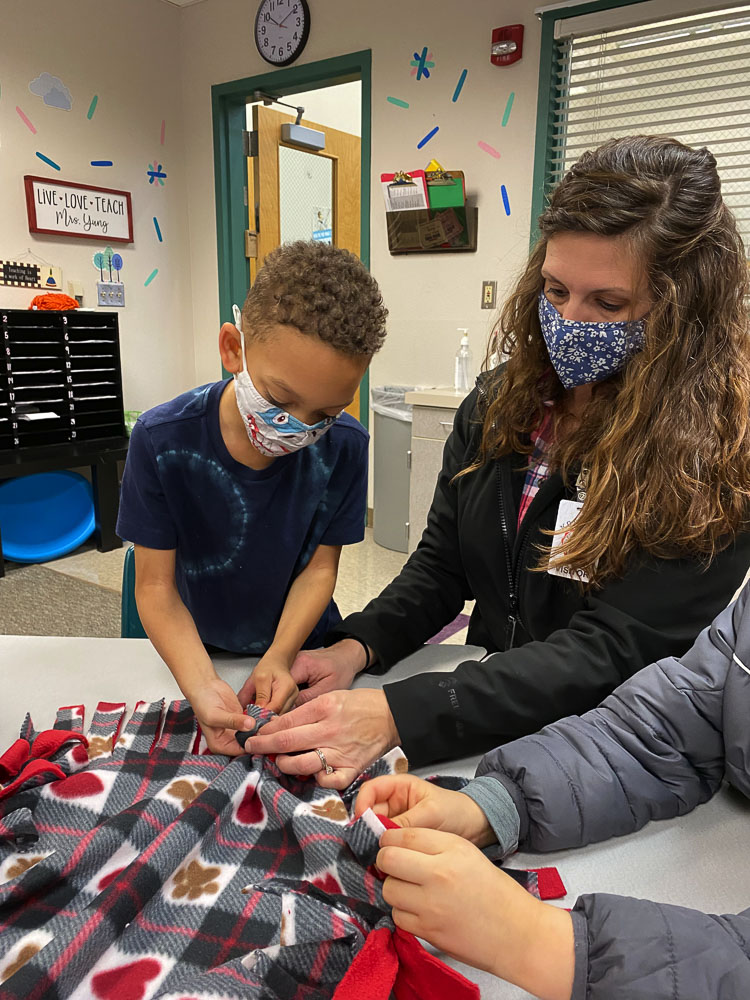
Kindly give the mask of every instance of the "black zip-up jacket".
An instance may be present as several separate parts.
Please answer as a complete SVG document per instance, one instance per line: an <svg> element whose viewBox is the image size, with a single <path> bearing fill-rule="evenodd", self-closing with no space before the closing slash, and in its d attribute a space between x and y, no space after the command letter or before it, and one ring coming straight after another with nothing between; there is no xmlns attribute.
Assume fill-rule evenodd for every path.
<svg viewBox="0 0 750 1000"><path fill-rule="evenodd" d="M625 679L653 660L684 654L699 633L731 599L750 565L750 532L743 533L708 565L696 559L636 559L623 577L588 592L568 579L530 570L538 561L537 546L550 544L542 529L554 529L560 499L575 499L575 488L555 472L542 484L517 532L518 511L529 455L510 454L454 481L455 474L470 465L479 448L486 379L480 378L475 389L460 406L444 451L443 463L423 538L399 575L361 612L350 615L326 637L328 645L348 635L363 640L377 652L375 671L382 672L411 653L455 618L467 599L476 599L466 643L487 648L487 658L462 662L452 673L426 673L384 686L404 750L414 766L484 751L569 715L578 715L594 707Z"/></svg>

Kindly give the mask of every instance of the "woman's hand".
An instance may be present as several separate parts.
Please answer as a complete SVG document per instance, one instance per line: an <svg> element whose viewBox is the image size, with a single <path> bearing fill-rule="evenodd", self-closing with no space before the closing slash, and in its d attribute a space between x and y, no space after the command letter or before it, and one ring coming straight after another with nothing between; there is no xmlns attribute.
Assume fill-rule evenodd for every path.
<svg viewBox="0 0 750 1000"><path fill-rule="evenodd" d="M288 711L294 703L298 694L298 689L291 675L287 660L270 649L259 661L238 693L238 700L242 706L253 702L278 714Z"/></svg>
<svg viewBox="0 0 750 1000"><path fill-rule="evenodd" d="M359 817L369 807L376 813L388 817L403 827L421 827L455 834L481 847L487 846L495 841L495 836L482 809L469 796L443 788L412 775L405 774L384 776L366 782L359 791L355 805L355 816Z"/></svg>
<svg viewBox="0 0 750 1000"><path fill-rule="evenodd" d="M254 720L245 715L237 696L229 685L218 677L216 677L185 693L193 709L209 748L213 753L236 756L247 752L238 744L234 732L251 730L255 724Z"/></svg>
<svg viewBox="0 0 750 1000"><path fill-rule="evenodd" d="M277 754L276 764L284 773L302 775L315 774L318 784L324 787L343 789L353 782L371 762L399 743L399 737L385 695L381 690L362 689L354 691L336 691L322 695L294 710L267 723L260 733L247 741L245 751L256 754ZM316 749L321 750L334 773L326 775Z"/></svg>
<svg viewBox="0 0 750 1000"><path fill-rule="evenodd" d="M375 864L387 877L382 888L385 900L393 908L392 917L397 926L424 939L456 959L500 977L545 1000L570 1000L574 971L574 940L572 920L567 911L542 903L492 864L479 850L460 837L448 833L421 829L386 830Z"/></svg>
<svg viewBox="0 0 750 1000"><path fill-rule="evenodd" d="M297 704L302 705L321 695L334 690L348 689L359 672L364 669L366 662L364 649L360 643L351 639L344 639L327 648L315 650L303 650L298 653L291 668L291 675L298 686L307 685L300 691Z"/></svg>

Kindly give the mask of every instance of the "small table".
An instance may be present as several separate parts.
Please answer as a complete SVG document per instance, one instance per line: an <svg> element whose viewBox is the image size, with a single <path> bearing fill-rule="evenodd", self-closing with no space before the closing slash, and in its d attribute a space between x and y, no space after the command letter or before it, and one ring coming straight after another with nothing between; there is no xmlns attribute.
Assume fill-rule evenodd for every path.
<svg viewBox="0 0 750 1000"><path fill-rule="evenodd" d="M14 449L0 452L0 480L33 474L90 465L95 512L95 538L99 551L109 551L121 546L122 542L115 533L115 528L119 503L119 490L117 462L126 458L128 447L128 437L119 437L86 442L67 443L50 446ZM6 575L0 537L0 578Z"/></svg>
<svg viewBox="0 0 750 1000"><path fill-rule="evenodd" d="M580 849L548 854L517 853L507 863L513 868L557 867L569 894L555 905L571 907L580 893L605 892L648 898L716 913L738 912L750 904L750 869L746 857L747 830L750 826L750 802L725 785L712 800L683 817L649 824L636 834ZM0 657L6 683L0 705L0 753L16 738L27 710L38 730L51 726L58 706L83 703L89 720L98 700L134 702L182 697L174 679L148 640L19 636L0 636ZM468 646L428 645L393 668L385 678L368 675L358 677L355 687L381 687L384 680L394 680L431 670L449 671L465 659L483 655L484 650ZM531 995L493 977L441 955L444 960L480 986L482 1000L520 1000ZM213 658L218 672L237 690L257 660L221 655ZM473 776L478 755L414 771L421 776L437 773Z"/></svg>

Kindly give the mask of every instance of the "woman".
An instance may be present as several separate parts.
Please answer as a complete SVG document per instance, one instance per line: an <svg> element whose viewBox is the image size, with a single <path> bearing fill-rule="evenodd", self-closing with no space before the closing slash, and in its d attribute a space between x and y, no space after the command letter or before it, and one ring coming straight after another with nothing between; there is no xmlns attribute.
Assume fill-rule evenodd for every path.
<svg viewBox="0 0 750 1000"><path fill-rule="evenodd" d="M541 237L501 315L498 345L509 361L483 377L458 411L422 541L397 578L363 612L349 616L329 636L330 648L300 654L291 671L307 703L265 727L263 736L249 742L253 752L282 754L279 766L292 773L319 773L319 782L343 788L368 761L399 742L414 765L480 751L592 707L641 666L666 655L680 655L737 589L750 562L747 522L750 487L750 358L745 297L748 285L744 251L733 217L722 200L715 159L707 149L693 150L672 139L640 136L613 140L584 155L559 184L539 221ZM467 642L487 648L487 658L463 662L453 674L425 673L375 690L343 691L363 668L385 671L449 623L471 597L476 600ZM552 533L568 524L582 499L579 515L563 537Z"/></svg>
<svg viewBox="0 0 750 1000"><path fill-rule="evenodd" d="M526 850L561 850L633 832L652 820L683 815L714 795L725 776L744 796L750 796L750 584L734 604L723 612L681 660L667 659L653 664L625 683L599 707L582 718L569 718L487 755L462 795L406 775L376 779L364 785L355 806L358 816L369 806L407 828L384 833L376 866L388 876L383 891L397 924L465 961L510 981L547 1000L614 1000L639 997L661 1000L733 1000L750 996L750 910L718 917L687 908L601 893L580 897L571 913L535 900L472 846L497 845L493 852L505 856L519 843ZM748 882L746 870L734 875Z"/></svg>

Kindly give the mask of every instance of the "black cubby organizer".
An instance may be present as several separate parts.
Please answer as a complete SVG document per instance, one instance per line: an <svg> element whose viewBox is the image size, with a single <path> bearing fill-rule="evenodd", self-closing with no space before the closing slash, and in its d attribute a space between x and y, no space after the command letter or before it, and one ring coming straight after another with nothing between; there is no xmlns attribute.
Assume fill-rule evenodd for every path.
<svg viewBox="0 0 750 1000"><path fill-rule="evenodd" d="M1 310L4 357L0 362L0 451L125 437L118 321L118 314L99 312Z"/></svg>

